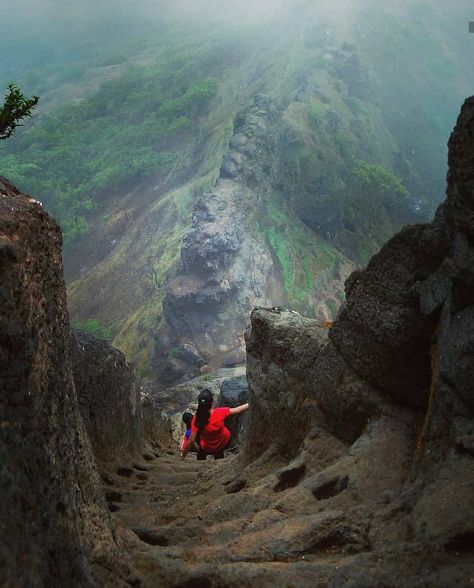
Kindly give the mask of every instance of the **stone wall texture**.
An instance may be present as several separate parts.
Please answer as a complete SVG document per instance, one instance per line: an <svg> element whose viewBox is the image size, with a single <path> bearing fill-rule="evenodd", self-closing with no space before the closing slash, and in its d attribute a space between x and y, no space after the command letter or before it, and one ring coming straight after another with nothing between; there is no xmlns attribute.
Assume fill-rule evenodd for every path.
<svg viewBox="0 0 474 588"><path fill-rule="evenodd" d="M73 381L69 351L69 325L62 265L60 229L36 201L20 193L4 179L0 178L0 509L0 585L5 586L122 586L125 572L104 499L90 444L82 422Z"/></svg>

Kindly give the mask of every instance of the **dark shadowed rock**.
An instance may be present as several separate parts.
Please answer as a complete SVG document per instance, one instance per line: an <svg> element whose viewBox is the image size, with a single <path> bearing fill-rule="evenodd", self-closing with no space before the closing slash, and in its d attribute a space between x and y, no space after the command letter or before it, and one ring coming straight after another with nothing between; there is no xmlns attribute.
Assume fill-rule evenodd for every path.
<svg viewBox="0 0 474 588"><path fill-rule="evenodd" d="M87 333L77 332L72 337L72 362L74 379L81 412L96 458L100 461L109 461L120 456L139 454L143 441L143 424L140 386L133 369L126 361L122 353L105 341Z"/></svg>
<svg viewBox="0 0 474 588"><path fill-rule="evenodd" d="M61 236L59 227L43 210L39 203L20 193L4 179L0 178L0 366L1 377L0 398L0 484L1 492L0 515L0 585L5 586L123 586L125 569L106 507L90 444L80 415L69 357L69 326L61 254Z"/></svg>
<svg viewBox="0 0 474 588"><path fill-rule="evenodd" d="M215 406L227 406L233 408L248 402L248 388L247 379L244 374L243 376L227 379L222 382L218 399ZM232 441L236 443L242 440L244 434L247 426L248 418L248 413L242 413L244 414L231 416L226 419L226 427L230 430L232 437Z"/></svg>
<svg viewBox="0 0 474 588"><path fill-rule="evenodd" d="M423 405L427 399L431 376L430 359L430 343L437 321L437 316L433 313L426 315L421 314L417 285L425 280L439 268L448 250L446 227L440 223L407 227L390 240L369 263L365 271L353 273L346 283L347 300L340 310L338 317L329 333L329 337L347 363L367 381L385 391L390 395L414 404Z"/></svg>

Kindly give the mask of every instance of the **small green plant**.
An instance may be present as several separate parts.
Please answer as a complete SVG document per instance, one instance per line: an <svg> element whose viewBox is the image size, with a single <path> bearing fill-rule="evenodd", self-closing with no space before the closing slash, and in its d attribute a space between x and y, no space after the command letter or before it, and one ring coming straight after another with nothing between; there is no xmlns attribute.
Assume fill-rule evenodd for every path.
<svg viewBox="0 0 474 588"><path fill-rule="evenodd" d="M177 347L171 347L170 351L169 352L169 356L173 358L176 358L178 354L178 351Z"/></svg>
<svg viewBox="0 0 474 588"><path fill-rule="evenodd" d="M309 106L308 111L308 115L311 122L315 128L320 129L323 123L326 110L326 107L316 100L312 100Z"/></svg>
<svg viewBox="0 0 474 588"><path fill-rule="evenodd" d="M31 98L26 98L18 87L13 84L9 84L4 104L0 109L0 140L4 140L13 135L17 127L20 126L20 121L27 117L31 116L32 111L39 101L39 96L34 96Z"/></svg>

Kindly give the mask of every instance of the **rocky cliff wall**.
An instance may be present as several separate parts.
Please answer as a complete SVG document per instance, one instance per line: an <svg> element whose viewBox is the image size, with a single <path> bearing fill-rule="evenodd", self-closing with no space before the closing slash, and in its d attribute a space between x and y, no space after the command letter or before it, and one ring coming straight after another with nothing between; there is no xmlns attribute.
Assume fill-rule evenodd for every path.
<svg viewBox="0 0 474 588"><path fill-rule="evenodd" d="M330 575L333 585L456 586L472 583L474 538L474 404L473 399L474 327L474 97L466 100L449 143L449 166L447 198L430 224L409 226L392 238L361 272L355 272L346 282L347 299L328 334L314 322L286 309L255 309L251 317L252 329L247 335L248 372L251 410L242 478L266 475L262 482L283 495L277 504L280 512L314 516L314 527L310 530L293 522L294 541L282 537L264 548L281 552L314 553L330 549L333 555L349 555ZM278 527L265 530L276 539ZM274 474L275 463L281 468Z"/></svg>
<svg viewBox="0 0 474 588"><path fill-rule="evenodd" d="M96 457L99 461L106 462L118 458L123 459L126 455L133 456L141 452L144 433L140 386L132 366L127 363L123 354L105 341L88 334L77 332L72 337L71 343L73 375L81 413Z"/></svg>
<svg viewBox="0 0 474 588"><path fill-rule="evenodd" d="M69 328L61 256L61 234L58 226L43 210L39 203L21 194L4 179L0 178L0 367L1 378L0 399L0 484L1 490L0 519L0 583L5 586L71 586L122 585L125 570L105 503L90 444L82 422L73 381L69 351Z"/></svg>

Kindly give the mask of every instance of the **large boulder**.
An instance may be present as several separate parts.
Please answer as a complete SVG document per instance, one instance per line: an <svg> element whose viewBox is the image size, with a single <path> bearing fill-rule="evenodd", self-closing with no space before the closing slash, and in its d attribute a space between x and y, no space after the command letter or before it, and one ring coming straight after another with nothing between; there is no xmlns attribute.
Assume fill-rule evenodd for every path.
<svg viewBox="0 0 474 588"><path fill-rule="evenodd" d="M132 366L127 363L123 354L105 341L87 333L76 332L72 337L72 362L74 379L81 413L97 460L104 462L128 455L132 456L140 453L143 441L143 422L141 400L141 388Z"/></svg>
<svg viewBox="0 0 474 588"><path fill-rule="evenodd" d="M344 360L327 337L327 331L315 320L303 317L293 310L285 308L255 308L251 315L251 329L247 334L247 375L250 386L251 419L249 425L247 451L248 458L269 448L274 443L284 455L293 456L315 423L323 423L326 428L345 441L354 441L365 427L369 418L376 414L391 413L390 408L376 389L357 375Z"/></svg>
<svg viewBox="0 0 474 588"><path fill-rule="evenodd" d="M141 390L141 403L143 418L143 430L145 438L153 443L165 446L171 444L173 440L172 435L172 424L170 419L166 413L160 409L156 400L148 390Z"/></svg>
<svg viewBox="0 0 474 588"><path fill-rule="evenodd" d="M69 350L69 327L61 254L61 235L59 227L43 210L41 204L17 191L5 178L0 178L0 462L1 501L0 506L0 581L1 586L124 586L123 555L117 544L103 495L90 444L81 417L73 380Z"/></svg>
<svg viewBox="0 0 474 588"><path fill-rule="evenodd" d="M353 273L346 283L346 301L328 335L341 355L350 366L367 381L401 400L420 406L426 403L431 379L430 356L430 343L438 319L433 313L425 315L421 312L417 285L427 279L440 266L448 251L449 244L445 224L438 218L433 224L408 226L390 240L377 255L373 257L364 271Z"/></svg>
<svg viewBox="0 0 474 588"><path fill-rule="evenodd" d="M239 406L248 402L248 385L246 375L230 378L223 381L220 388L220 392L216 404L217 407L224 406L232 408ZM231 416L226 419L226 427L230 430L232 443L236 444L241 442L244 436L247 427L248 419L248 413L246 412L238 415Z"/></svg>

